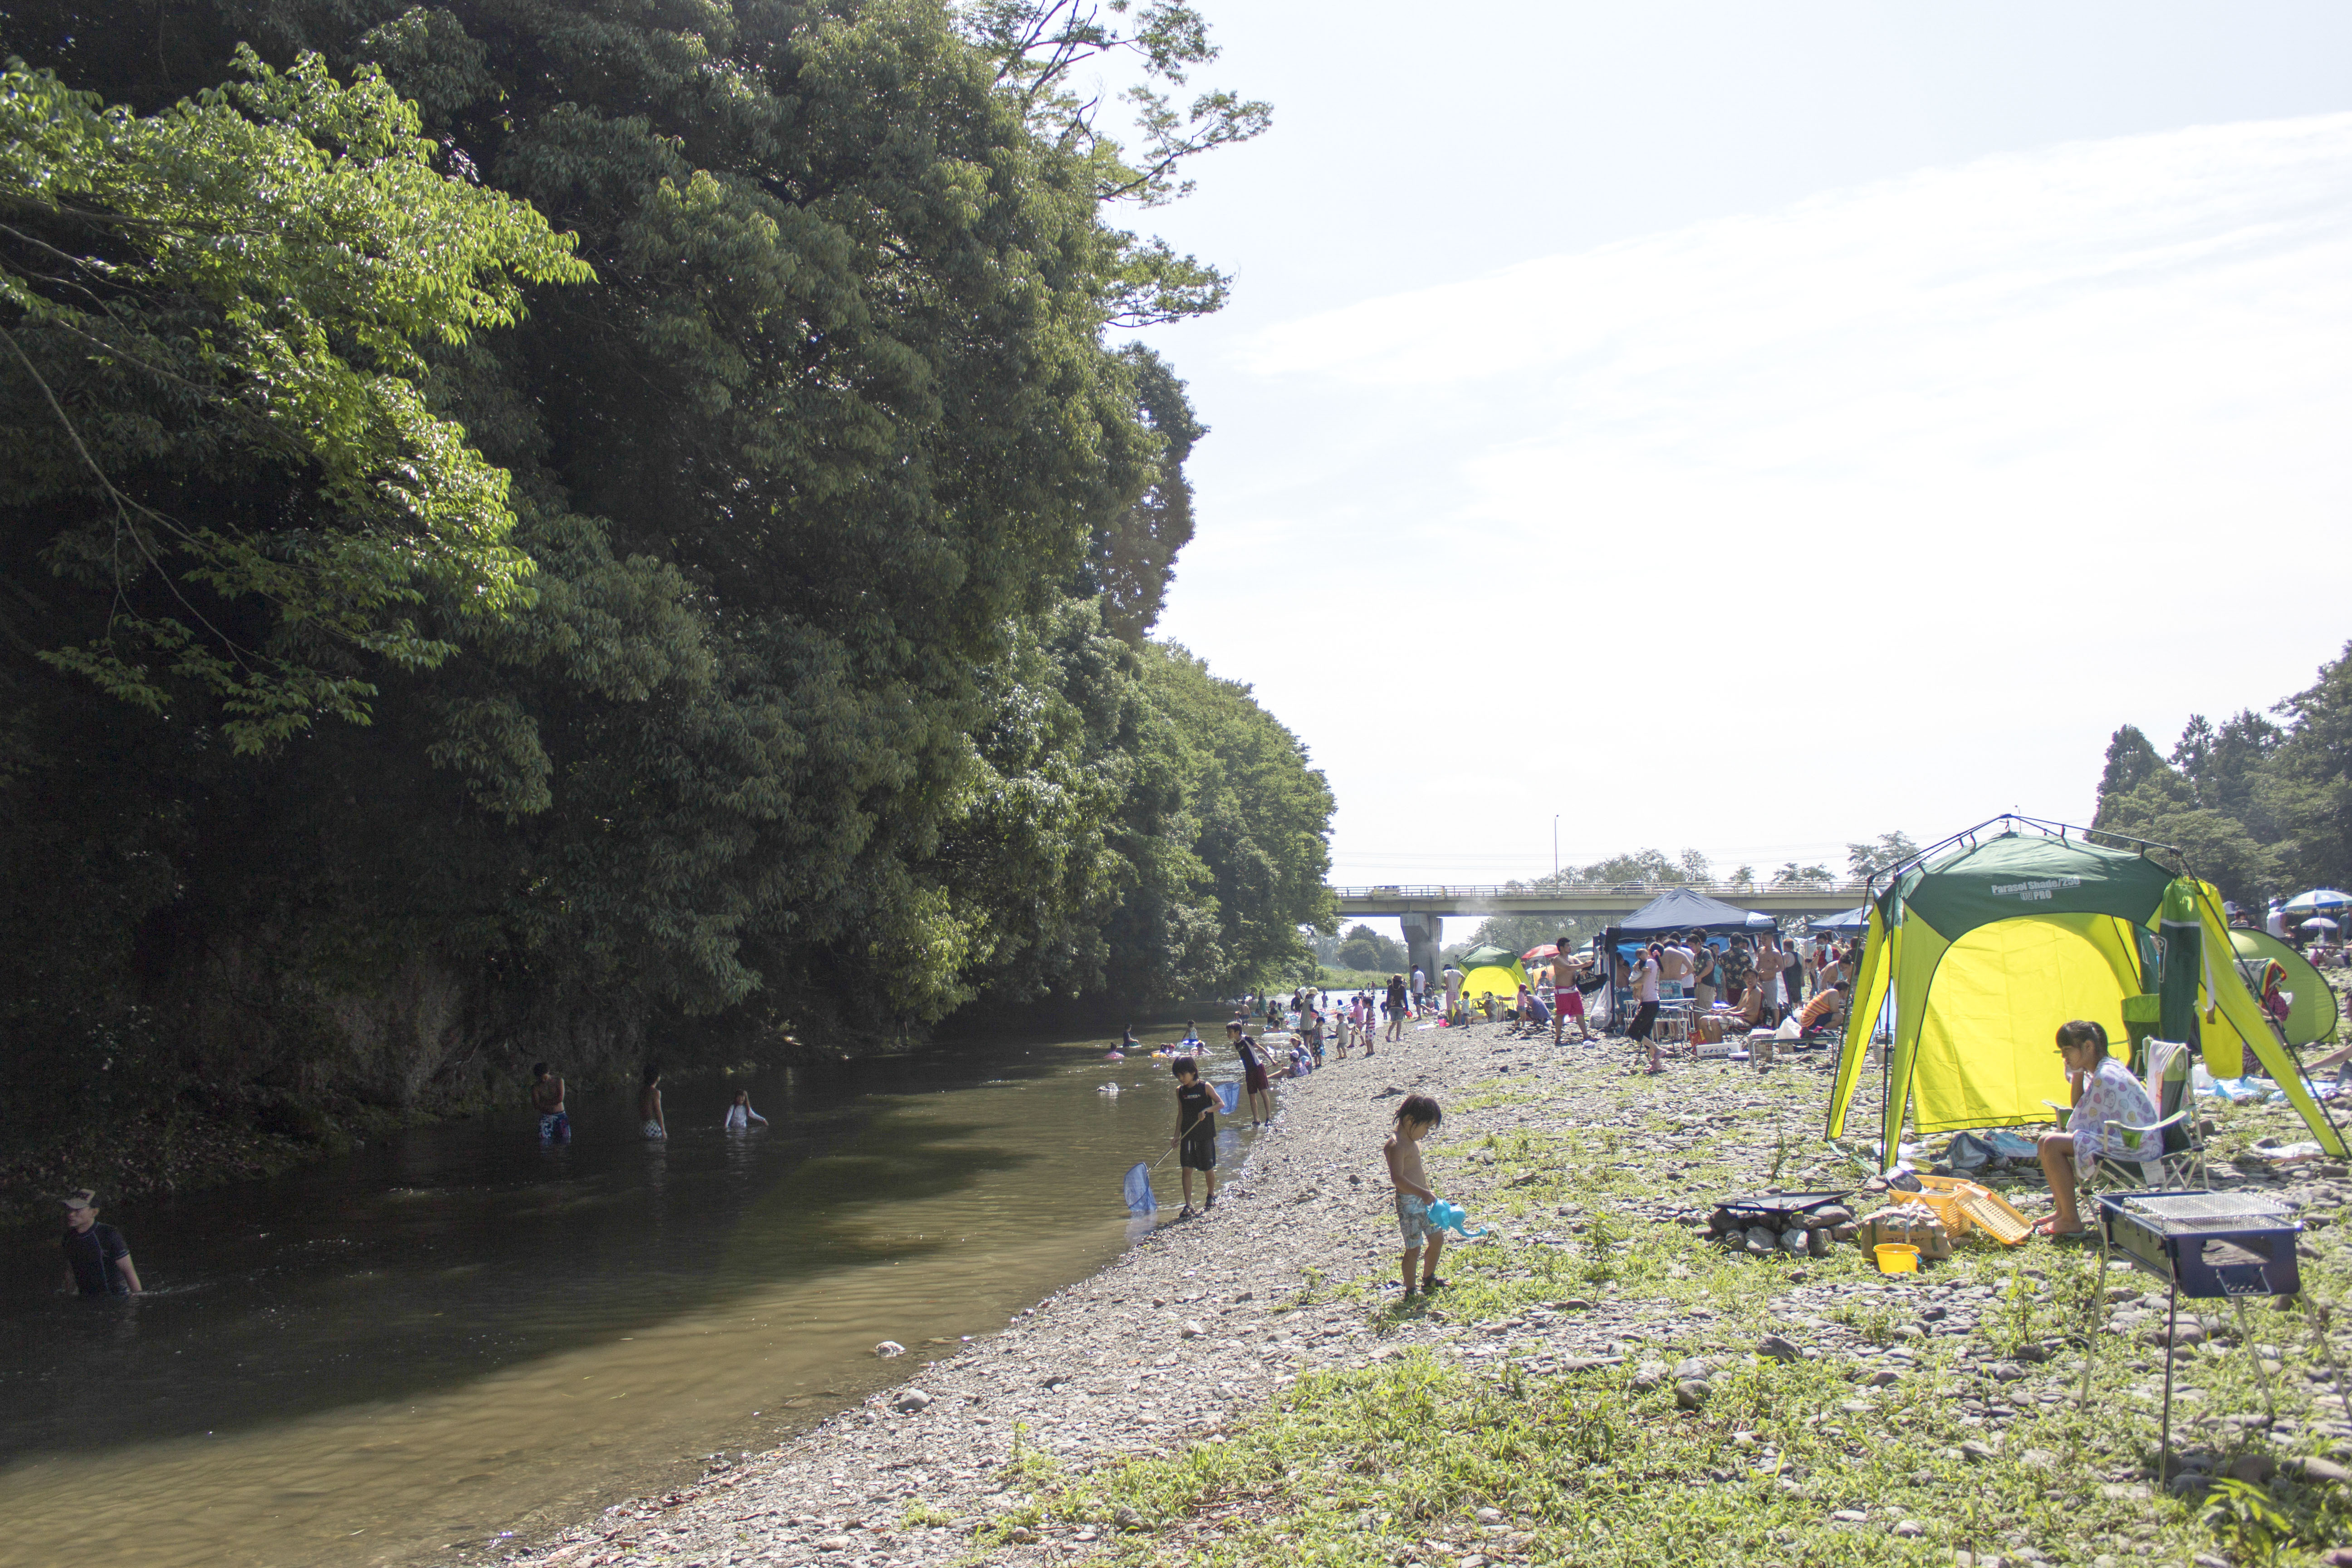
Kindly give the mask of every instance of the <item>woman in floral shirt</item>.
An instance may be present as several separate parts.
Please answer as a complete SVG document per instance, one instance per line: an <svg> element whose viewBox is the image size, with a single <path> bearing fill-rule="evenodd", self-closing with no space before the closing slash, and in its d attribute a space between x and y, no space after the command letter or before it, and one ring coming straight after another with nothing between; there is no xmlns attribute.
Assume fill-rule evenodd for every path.
<svg viewBox="0 0 2352 1568"><path fill-rule="evenodd" d="M2055 1211L2035 1227L2054 1237L2078 1237L2089 1234L2081 1220L2075 1199L2076 1171L2090 1168L2098 1158L2121 1159L2125 1153L2107 1131L2108 1121L2147 1127L2158 1120L2158 1109L2125 1062L2109 1054L2106 1032L2096 1021L2074 1020L2060 1026L2055 1038L2068 1075L2074 1105L2068 1131L2044 1132L2039 1139L2040 1160L2052 1189Z"/></svg>

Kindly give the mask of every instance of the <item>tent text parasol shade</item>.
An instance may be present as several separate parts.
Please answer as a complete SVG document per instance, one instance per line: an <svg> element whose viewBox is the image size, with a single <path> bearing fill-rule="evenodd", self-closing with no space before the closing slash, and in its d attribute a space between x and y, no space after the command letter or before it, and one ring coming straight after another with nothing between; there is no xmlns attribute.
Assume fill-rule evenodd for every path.
<svg viewBox="0 0 2352 1568"><path fill-rule="evenodd" d="M2324 917L2315 916L2300 921L2301 929L2308 931L2314 930L2334 931L2340 928L2336 921Z"/></svg>
<svg viewBox="0 0 2352 1568"><path fill-rule="evenodd" d="M1859 906L1854 909L1832 915L1813 920L1809 922L1809 930L1815 934L1858 934L1866 931L1868 923L1868 906Z"/></svg>
<svg viewBox="0 0 2352 1568"><path fill-rule="evenodd" d="M2290 914L2337 913L2352 908L2352 896L2333 889L2319 889L2307 891L2289 900L2283 907L2284 912Z"/></svg>
<svg viewBox="0 0 2352 1568"><path fill-rule="evenodd" d="M1557 943L1547 943L1531 948L1520 955L1523 962L1530 962L1541 959L1550 959L1558 956L1559 949Z"/></svg>

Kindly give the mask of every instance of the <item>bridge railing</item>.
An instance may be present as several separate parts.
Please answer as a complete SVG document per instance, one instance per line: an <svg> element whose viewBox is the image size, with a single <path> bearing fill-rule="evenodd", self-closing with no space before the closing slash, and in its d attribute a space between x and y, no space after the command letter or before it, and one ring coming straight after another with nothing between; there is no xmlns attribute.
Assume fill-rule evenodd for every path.
<svg viewBox="0 0 2352 1568"><path fill-rule="evenodd" d="M1741 899L1762 895L1849 896L1859 904L1868 886L1861 882L1806 882L1754 884L1628 881L1612 884L1573 884L1562 887L1448 885L1382 885L1331 888L1335 896L1343 900L1464 900L1623 895L1650 899L1679 887L1737 904Z"/></svg>

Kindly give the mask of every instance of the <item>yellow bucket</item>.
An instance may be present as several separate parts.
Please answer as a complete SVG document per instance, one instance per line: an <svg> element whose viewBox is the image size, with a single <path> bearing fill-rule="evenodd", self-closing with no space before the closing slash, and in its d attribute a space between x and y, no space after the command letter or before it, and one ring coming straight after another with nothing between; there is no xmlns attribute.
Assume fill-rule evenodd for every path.
<svg viewBox="0 0 2352 1568"><path fill-rule="evenodd" d="M1899 1243L1882 1243L1875 1246L1874 1250L1880 1271L1885 1274L1914 1273L1917 1271L1920 1255L1918 1247Z"/></svg>

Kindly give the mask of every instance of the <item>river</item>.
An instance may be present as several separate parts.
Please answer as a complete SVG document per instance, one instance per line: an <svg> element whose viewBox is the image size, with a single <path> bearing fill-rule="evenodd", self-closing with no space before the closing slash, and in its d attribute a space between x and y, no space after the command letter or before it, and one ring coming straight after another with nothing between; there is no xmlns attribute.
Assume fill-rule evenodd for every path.
<svg viewBox="0 0 2352 1568"><path fill-rule="evenodd" d="M719 1131L730 1084L685 1082L665 1089L671 1138L650 1143L636 1130L634 1094L573 1100L573 1142L545 1149L529 1115L512 1111L415 1131L286 1177L105 1212L129 1239L149 1296L91 1301L53 1294L62 1269L47 1237L17 1232L0 1278L7 1344L0 1353L0 1564L377 1565L449 1558L691 1479L703 1455L764 1447L1101 1266L1144 1231L1120 1202L1120 1173L1165 1147L1174 1107L1164 1061L1103 1062L1108 1041L1006 1045L777 1073L747 1085L771 1127L745 1137ZM1173 1161L1157 1172L1160 1199L1173 1207ZM883 1339L908 1346L906 1360L877 1360Z"/></svg>

